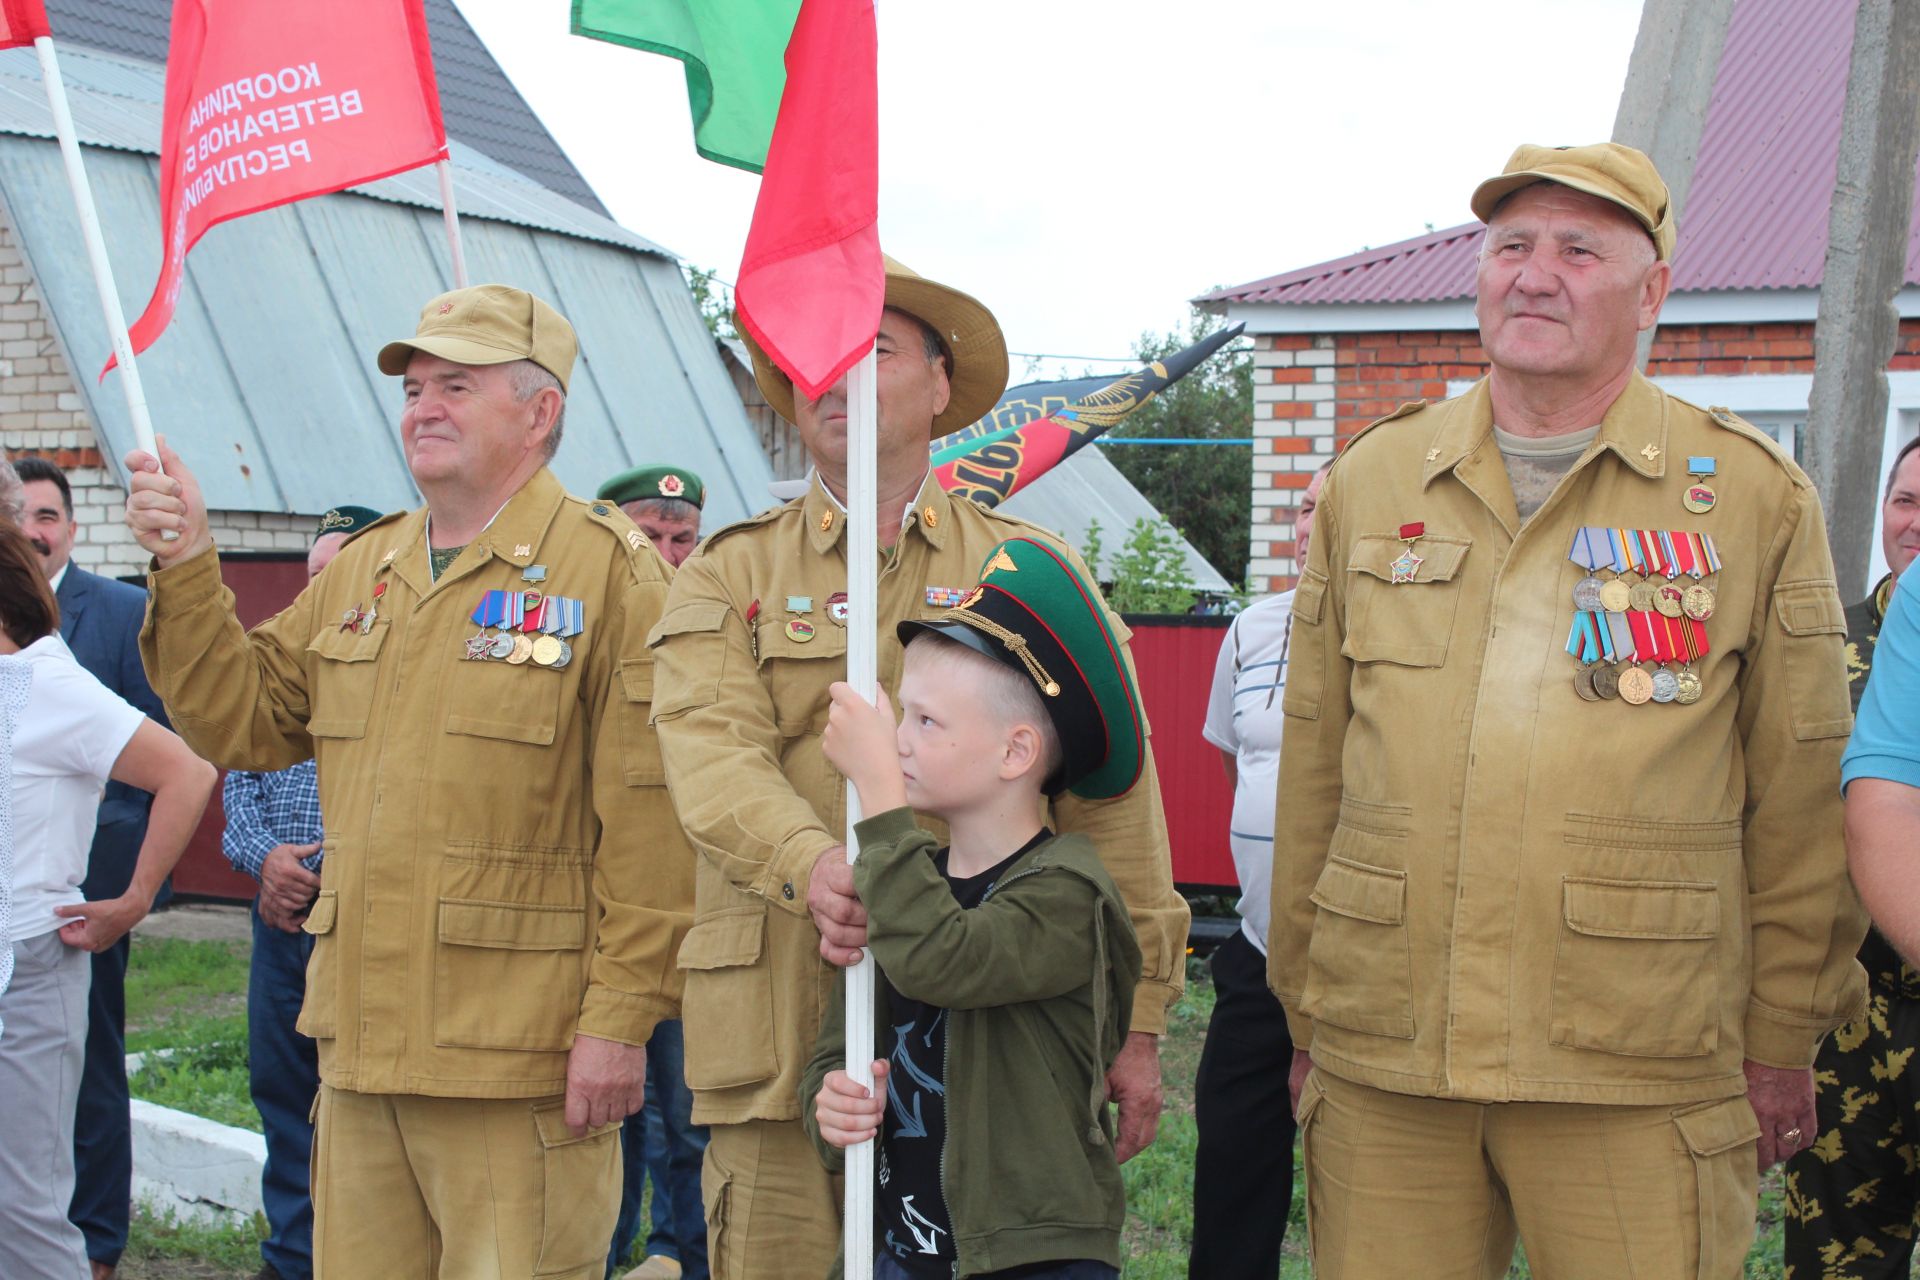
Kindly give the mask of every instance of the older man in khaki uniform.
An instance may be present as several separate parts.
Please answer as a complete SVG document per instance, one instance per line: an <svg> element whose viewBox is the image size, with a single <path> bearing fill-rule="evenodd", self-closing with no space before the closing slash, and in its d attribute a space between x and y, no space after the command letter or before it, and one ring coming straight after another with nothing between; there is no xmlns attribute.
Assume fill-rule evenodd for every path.
<svg viewBox="0 0 1920 1280"><path fill-rule="evenodd" d="M1753 1234L1757 1171L1814 1140L1811 1064L1821 1038L1860 1008L1864 978L1852 958L1865 922L1846 877L1836 777L1851 717L1841 645L1844 627L1817 494L1772 440L1732 415L1668 397L1635 371L1635 343L1667 296L1675 226L1665 185L1642 153L1608 144L1567 149L1524 146L1471 202L1488 226L1476 304L1491 374L1457 400L1407 407L1358 436L1329 474L1297 598L1279 795L1270 980L1312 1065L1299 1100L1317 1276L1504 1276L1518 1232L1537 1276L1735 1278Z"/></svg>
<svg viewBox="0 0 1920 1280"><path fill-rule="evenodd" d="M875 623L848 616L845 561L846 395L844 381L817 401L806 401L755 348L757 383L775 409L797 425L817 470L805 497L713 534L683 565L653 642L660 672L655 714L678 813L699 853L695 924L678 958L686 974L686 1075L695 1096L694 1120L712 1126L704 1178L713 1272L723 1280L824 1276L839 1245L839 1188L820 1165L801 1129L798 1090L838 968L858 957L865 927L844 858L843 782L820 750L832 681L844 678L847 626ZM998 323L977 301L888 260L886 308L878 336L879 676L888 691L897 687L902 651L893 631L898 620L939 615L976 583L985 556L1005 537L1045 532L946 494L929 473L929 439L973 423L998 401L1008 370ZM1187 908L1173 891L1161 800L1150 759L1139 786L1123 798L1097 803L1064 796L1054 802L1054 828L1091 834L1132 909L1145 960L1129 1044L1109 1079L1121 1111L1118 1153L1123 1160L1151 1139L1160 1103L1157 1036L1182 983Z"/></svg>
<svg viewBox="0 0 1920 1280"><path fill-rule="evenodd" d="M563 1277L599 1280L619 1198L617 1128L641 1102L645 1042L656 1022L675 1014L680 986L672 959L689 919L692 857L672 816L650 718L654 666L644 638L663 612L670 571L622 513L567 495L545 465L559 441L576 344L571 326L547 304L518 289L484 284L429 301L415 336L382 349L381 370L403 376L402 447L427 507L371 525L284 611L247 635L234 616L193 475L163 444L164 476L145 453L130 454L129 524L155 559L142 657L171 714L194 750L226 766L271 771L314 755L327 825L321 887L304 927L315 939L299 1030L318 1040L321 1079L313 1167L315 1268L330 1276Z"/></svg>

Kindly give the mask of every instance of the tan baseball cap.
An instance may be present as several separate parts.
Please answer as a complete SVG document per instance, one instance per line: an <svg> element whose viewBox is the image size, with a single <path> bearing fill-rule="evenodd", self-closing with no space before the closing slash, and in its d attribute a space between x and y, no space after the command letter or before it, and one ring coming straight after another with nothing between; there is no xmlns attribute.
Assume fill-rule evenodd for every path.
<svg viewBox="0 0 1920 1280"><path fill-rule="evenodd" d="M388 342L379 352L378 365L383 373L395 376L403 375L415 350L465 365L493 365L529 358L555 376L566 390L577 354L577 340L571 324L547 303L523 290L500 284L484 284L444 293L425 304L413 339Z"/></svg>
<svg viewBox="0 0 1920 1280"><path fill-rule="evenodd" d="M934 330L950 358L948 407L932 421L931 438L935 439L972 425L995 407L1006 388L1009 374L1009 358L1004 337L995 317L984 305L963 292L920 275L893 258L883 255L885 278L884 305L914 316ZM756 384L772 408L788 422L796 422L794 388L788 375L774 364L741 325L740 336L751 355Z"/></svg>
<svg viewBox="0 0 1920 1280"><path fill-rule="evenodd" d="M1473 214L1488 223L1502 199L1526 186L1543 181L1557 183L1616 204L1640 223L1652 238L1659 260L1671 260L1676 234L1670 192L1648 155L1624 144L1609 142L1575 147L1550 147L1524 143L1513 153L1501 175L1484 181L1475 189L1470 202Z"/></svg>

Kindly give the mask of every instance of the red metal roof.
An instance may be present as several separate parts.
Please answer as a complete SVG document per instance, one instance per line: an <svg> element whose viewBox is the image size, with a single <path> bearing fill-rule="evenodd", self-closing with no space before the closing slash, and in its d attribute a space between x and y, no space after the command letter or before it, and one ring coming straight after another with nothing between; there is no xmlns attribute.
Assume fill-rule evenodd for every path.
<svg viewBox="0 0 1920 1280"><path fill-rule="evenodd" d="M1812 288L1821 282L1857 0L1739 0L1733 14L1703 132L1690 198L1680 212L1675 291ZM1417 303L1471 297L1481 224L1474 222L1204 295L1201 302L1312 303ZM1907 282L1920 284L1920 199L1916 199L1907 242Z"/></svg>

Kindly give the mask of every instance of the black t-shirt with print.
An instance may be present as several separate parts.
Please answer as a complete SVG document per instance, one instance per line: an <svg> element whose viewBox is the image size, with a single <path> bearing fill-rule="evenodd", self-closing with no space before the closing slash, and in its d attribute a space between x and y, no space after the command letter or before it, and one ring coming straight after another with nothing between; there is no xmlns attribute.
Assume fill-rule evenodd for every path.
<svg viewBox="0 0 1920 1280"><path fill-rule="evenodd" d="M901 995L881 971L889 1017L878 1052L889 1064L888 1098L877 1159L879 1188L876 1205L883 1250L914 1275L950 1277L957 1258L941 1181L941 1158L946 1132L945 1091L946 1009ZM979 905L1009 866L1052 834L1044 828L1017 851L979 875L958 879L947 874L949 850L943 847L933 855L936 866L960 907L967 910Z"/></svg>

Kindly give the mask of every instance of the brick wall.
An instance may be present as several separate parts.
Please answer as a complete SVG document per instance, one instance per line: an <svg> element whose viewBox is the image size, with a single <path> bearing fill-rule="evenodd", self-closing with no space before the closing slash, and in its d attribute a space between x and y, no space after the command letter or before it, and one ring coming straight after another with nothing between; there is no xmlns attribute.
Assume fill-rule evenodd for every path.
<svg viewBox="0 0 1920 1280"><path fill-rule="evenodd" d="M1476 332L1445 331L1256 336L1253 421L1255 475L1249 573L1255 593L1284 589L1296 580L1292 519L1300 488L1323 459L1366 425L1413 399L1444 399L1449 383L1480 378L1488 365ZM1647 371L1653 376L1728 376L1812 373L1814 328L1810 321L1756 324L1662 326L1656 335ZM1890 370L1920 369L1920 320L1903 320Z"/></svg>
<svg viewBox="0 0 1920 1280"><path fill-rule="evenodd" d="M65 471L72 487L78 534L74 559L85 568L114 577L139 572L148 560L123 523L125 493L105 463L90 415L49 325L42 299L10 225L0 218L0 447L9 458L31 455L48 457ZM213 533L224 550L305 551L318 516L243 512L213 512ZM98 394L121 394L110 378Z"/></svg>

